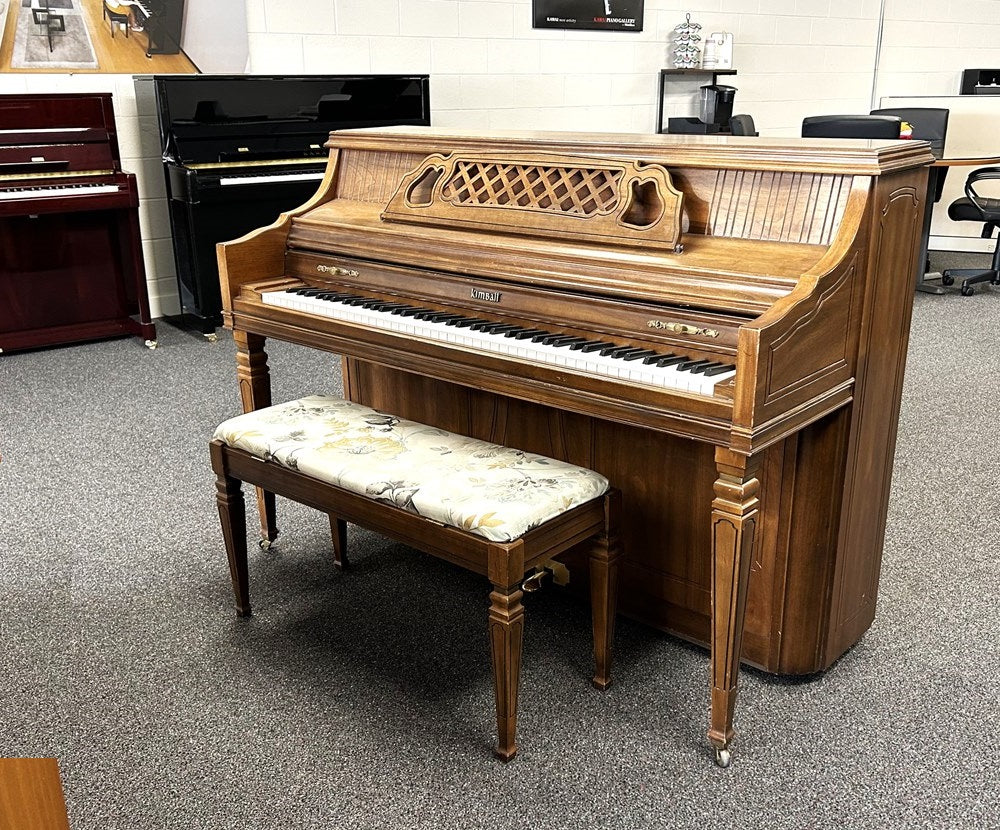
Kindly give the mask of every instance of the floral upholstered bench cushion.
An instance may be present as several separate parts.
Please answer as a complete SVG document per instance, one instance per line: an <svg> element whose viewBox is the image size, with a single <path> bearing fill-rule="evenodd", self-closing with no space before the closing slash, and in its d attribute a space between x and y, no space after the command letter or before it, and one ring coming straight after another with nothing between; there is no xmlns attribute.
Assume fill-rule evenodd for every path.
<svg viewBox="0 0 1000 830"><path fill-rule="evenodd" d="M311 396L241 415L221 423L213 438L257 456L373 499L389 503L432 520L499 542L509 542L557 515L606 493L610 482L593 471L553 459L478 440L387 414L334 397Z"/></svg>

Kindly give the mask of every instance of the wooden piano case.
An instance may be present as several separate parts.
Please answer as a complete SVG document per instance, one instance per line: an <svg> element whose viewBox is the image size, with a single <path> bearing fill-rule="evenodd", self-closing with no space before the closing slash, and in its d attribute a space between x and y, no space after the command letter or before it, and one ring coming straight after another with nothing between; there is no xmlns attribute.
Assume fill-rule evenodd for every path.
<svg viewBox="0 0 1000 830"><path fill-rule="evenodd" d="M7 130L0 144L0 351L12 351L107 337L134 335L153 343L156 333L150 317L138 219L138 200L135 176L121 171L110 94L68 95L0 96L0 113L16 130ZM25 198L27 192L40 194Z"/></svg>

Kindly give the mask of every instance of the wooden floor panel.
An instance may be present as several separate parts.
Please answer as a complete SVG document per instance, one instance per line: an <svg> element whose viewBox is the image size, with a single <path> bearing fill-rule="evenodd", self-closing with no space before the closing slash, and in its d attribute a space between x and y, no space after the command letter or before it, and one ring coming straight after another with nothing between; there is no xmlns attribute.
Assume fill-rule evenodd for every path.
<svg viewBox="0 0 1000 830"><path fill-rule="evenodd" d="M98 62L98 69L70 69L55 67L50 72L133 74L197 73L199 69L183 54L146 57L147 39L145 32L131 32L128 38L120 28L112 35L110 23L102 17L103 0L77 0L82 6L84 17ZM21 0L8 0L2 39L0 43L0 72L39 74L50 71L36 68L27 69L10 67L13 54L17 13L21 6Z"/></svg>

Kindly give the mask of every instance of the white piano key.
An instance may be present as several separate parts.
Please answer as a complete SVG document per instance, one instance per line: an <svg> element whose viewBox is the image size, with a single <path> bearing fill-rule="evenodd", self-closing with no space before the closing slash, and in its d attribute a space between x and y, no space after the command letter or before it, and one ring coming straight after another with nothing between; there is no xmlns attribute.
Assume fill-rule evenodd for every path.
<svg viewBox="0 0 1000 830"><path fill-rule="evenodd" d="M46 198L72 196L88 196L100 193L119 192L120 188L118 185L106 184L81 184L77 185L37 187L11 189L0 189L0 201L21 200L39 198Z"/></svg>
<svg viewBox="0 0 1000 830"><path fill-rule="evenodd" d="M252 184L311 180L318 181L323 178L324 171L261 175L253 174L220 177L219 182L221 186L234 186Z"/></svg>
<svg viewBox="0 0 1000 830"><path fill-rule="evenodd" d="M716 385L735 376L735 370L710 377L688 370L682 371L673 366L662 367L591 352L573 351L568 346L560 347L506 337L501 333L495 334L390 313L284 291L262 293L264 304L296 310L401 334L495 354L500 354L547 365L562 366L591 375L607 377L664 388L676 389L711 396Z"/></svg>

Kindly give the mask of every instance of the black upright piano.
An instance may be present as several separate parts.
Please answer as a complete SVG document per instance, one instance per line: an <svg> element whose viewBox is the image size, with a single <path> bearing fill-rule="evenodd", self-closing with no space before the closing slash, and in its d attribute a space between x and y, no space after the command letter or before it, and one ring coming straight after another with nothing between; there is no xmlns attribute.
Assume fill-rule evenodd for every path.
<svg viewBox="0 0 1000 830"><path fill-rule="evenodd" d="M322 76L252 76L174 75L136 77L137 97L148 98L148 90L138 90L139 85L153 84L160 134L183 324L213 339L215 328L221 324L221 302L215 245L275 221L280 213L303 204L316 190L325 170L327 152L323 146L332 130L372 126L430 124L429 79L427 75Z"/></svg>
<svg viewBox="0 0 1000 830"><path fill-rule="evenodd" d="M0 95L0 353L113 336L135 335L155 346L155 327L151 321L138 218L138 194L135 175L122 171L110 93Z"/></svg>
<svg viewBox="0 0 1000 830"><path fill-rule="evenodd" d="M146 56L179 54L180 50L184 11L184 0L138 0L134 7L137 21L145 30L147 37L147 45Z"/></svg>

